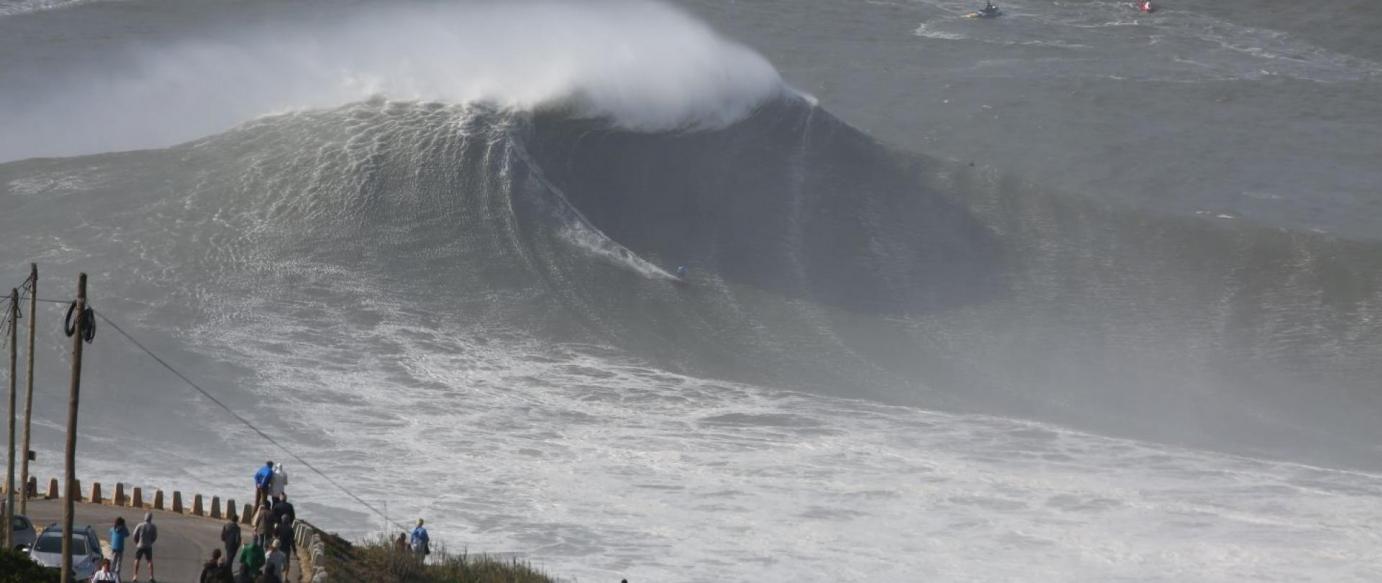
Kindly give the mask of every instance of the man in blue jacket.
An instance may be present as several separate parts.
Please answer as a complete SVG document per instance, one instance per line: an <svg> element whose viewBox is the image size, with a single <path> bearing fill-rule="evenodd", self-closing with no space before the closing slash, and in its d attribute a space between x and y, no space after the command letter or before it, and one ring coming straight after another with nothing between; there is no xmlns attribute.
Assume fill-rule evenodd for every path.
<svg viewBox="0 0 1382 583"><path fill-rule="evenodd" d="M266 504L268 500L269 491L273 475L273 461L267 461L266 464L255 473L254 478L256 489L256 497L255 508L257 508L262 504Z"/></svg>
<svg viewBox="0 0 1382 583"><path fill-rule="evenodd" d="M423 519L418 519L417 525L411 534L410 541L410 546L412 550L419 562L425 561L426 555L430 554L429 542L429 537L427 532L423 525Z"/></svg>

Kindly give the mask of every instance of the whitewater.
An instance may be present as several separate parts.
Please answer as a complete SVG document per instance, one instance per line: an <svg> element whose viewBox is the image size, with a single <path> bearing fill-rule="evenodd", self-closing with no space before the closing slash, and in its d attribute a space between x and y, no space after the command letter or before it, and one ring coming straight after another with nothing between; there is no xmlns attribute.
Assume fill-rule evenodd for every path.
<svg viewBox="0 0 1382 583"><path fill-rule="evenodd" d="M1231 11L1130 15L1113 2L1004 5L1009 17L976 29L955 2L793 3L185 2L0 2L0 261L15 283L38 261L44 297L62 297L78 271L89 272L94 307L384 515L300 467L108 331L86 350L79 476L226 495L247 492L250 472L267 458L287 462L298 512L347 538L372 537L422 516L448 550L514 553L561 578L580 581L1371 581L1382 579L1378 358L1382 343L1382 265L1375 191L1380 50L1363 41L1341 48L1305 24L1277 27ZM36 475L56 475L65 417L65 337L46 324L39 337L35 415ZM1108 170L1132 153L1155 167ZM39 322L58 323L63 307L47 305ZM1157 123L1128 114L1154 102Z"/></svg>

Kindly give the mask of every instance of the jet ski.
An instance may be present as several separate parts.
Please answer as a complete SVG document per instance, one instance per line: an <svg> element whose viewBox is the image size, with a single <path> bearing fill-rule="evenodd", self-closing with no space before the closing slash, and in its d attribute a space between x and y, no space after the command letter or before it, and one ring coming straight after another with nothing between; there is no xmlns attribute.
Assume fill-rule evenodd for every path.
<svg viewBox="0 0 1382 583"><path fill-rule="evenodd" d="M979 11L971 12L965 15L966 18L994 18L999 16L1002 14L1000 10L990 2L986 2L986 6Z"/></svg>

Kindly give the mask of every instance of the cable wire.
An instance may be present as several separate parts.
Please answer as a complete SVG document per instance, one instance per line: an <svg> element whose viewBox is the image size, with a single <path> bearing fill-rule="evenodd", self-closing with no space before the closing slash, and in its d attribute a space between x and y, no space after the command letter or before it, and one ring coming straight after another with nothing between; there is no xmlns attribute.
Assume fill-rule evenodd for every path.
<svg viewBox="0 0 1382 583"><path fill-rule="evenodd" d="M397 529L408 530L405 526L399 523L389 521L384 513L349 490L247 420L198 384L174 368L168 363L133 337L100 311L95 311L96 316L165 368L254 432L290 456L295 460L363 506L377 514L387 522L391 522ZM39 299L50 303L68 303L63 301Z"/></svg>

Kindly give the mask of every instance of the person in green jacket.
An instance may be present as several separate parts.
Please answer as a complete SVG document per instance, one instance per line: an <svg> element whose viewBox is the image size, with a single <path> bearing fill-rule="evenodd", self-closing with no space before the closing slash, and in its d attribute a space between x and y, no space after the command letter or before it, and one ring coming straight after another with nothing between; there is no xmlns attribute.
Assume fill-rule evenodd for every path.
<svg viewBox="0 0 1382 583"><path fill-rule="evenodd" d="M240 548L235 560L234 571L236 583L252 583L260 574L266 559L264 549L251 539Z"/></svg>

